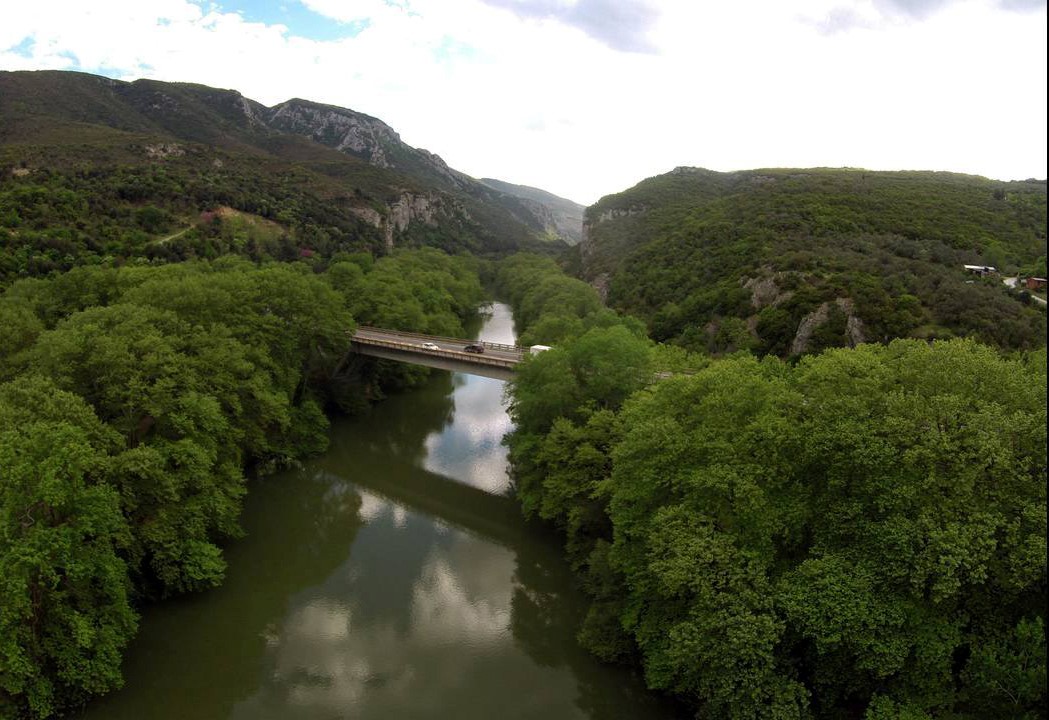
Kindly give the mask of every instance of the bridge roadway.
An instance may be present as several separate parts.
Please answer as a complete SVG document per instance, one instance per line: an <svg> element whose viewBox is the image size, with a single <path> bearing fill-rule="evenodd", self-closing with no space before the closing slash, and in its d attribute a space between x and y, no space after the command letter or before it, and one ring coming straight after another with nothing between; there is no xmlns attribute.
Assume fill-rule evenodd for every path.
<svg viewBox="0 0 1049 720"><path fill-rule="evenodd" d="M528 349L511 345L390 330L365 326L359 326L352 339L353 350L360 354L411 363L425 366L506 380L513 377L515 367L528 353ZM464 347L475 343L483 345L485 349L484 353L466 353ZM422 343L432 343L438 346L437 350L424 348Z"/></svg>

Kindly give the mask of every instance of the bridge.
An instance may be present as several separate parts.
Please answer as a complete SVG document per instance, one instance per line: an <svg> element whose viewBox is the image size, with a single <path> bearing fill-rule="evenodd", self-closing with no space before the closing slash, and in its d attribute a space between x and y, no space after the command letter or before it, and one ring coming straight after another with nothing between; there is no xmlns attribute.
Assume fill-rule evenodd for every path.
<svg viewBox="0 0 1049 720"><path fill-rule="evenodd" d="M359 326L352 338L352 350L358 354L410 363L424 366L505 380L512 379L516 365L529 353L528 349L512 345L397 331L365 326ZM484 353L468 353L463 348L475 344L484 346ZM435 347L425 347L424 343Z"/></svg>

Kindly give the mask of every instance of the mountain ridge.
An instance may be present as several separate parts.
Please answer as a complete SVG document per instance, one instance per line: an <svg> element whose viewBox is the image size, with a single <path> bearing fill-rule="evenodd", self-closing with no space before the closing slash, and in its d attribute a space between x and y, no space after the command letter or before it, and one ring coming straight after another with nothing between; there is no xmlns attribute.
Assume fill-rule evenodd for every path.
<svg viewBox="0 0 1049 720"><path fill-rule="evenodd" d="M279 200L280 190L272 177L296 167L305 174L298 178L300 186L342 217L338 226L339 246L385 252L402 245L433 245L453 252L463 250L484 255L529 248L539 250L555 239L547 230L548 214L545 209L494 189L448 166L438 154L406 145L395 130L381 119L349 109L293 97L270 108L235 91L191 83L169 83L145 78L129 82L89 74L62 71L0 72L0 166L9 181L13 171L83 172L167 163L168 167L193 176L222 175L222 167L237 164L242 173L274 186L271 193ZM290 235L310 225L325 227L314 215L295 218ZM377 231L383 242L377 245L370 231L352 227L363 223ZM235 182L232 178L210 178L211 185ZM174 150L157 153L158 145Z"/></svg>

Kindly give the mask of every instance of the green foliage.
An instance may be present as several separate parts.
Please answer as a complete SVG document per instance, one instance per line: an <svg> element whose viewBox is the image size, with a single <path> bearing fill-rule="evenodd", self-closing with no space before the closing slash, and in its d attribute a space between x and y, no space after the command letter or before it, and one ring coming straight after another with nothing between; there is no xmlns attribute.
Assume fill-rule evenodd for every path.
<svg viewBox="0 0 1049 720"><path fill-rule="evenodd" d="M0 258L0 285L19 277L38 276L83 265L108 264L138 257L159 263L236 253L257 260L267 259L294 260L305 254L329 255L340 250L380 249L380 235L345 207L328 204L316 182L288 183L286 168L275 168L254 157L226 156L220 167L208 164L202 152L155 164L130 159L124 164L102 163L88 170L62 168L63 145L49 148L40 160L48 166L24 177L0 179L0 238L6 238Z"/></svg>
<svg viewBox="0 0 1049 720"><path fill-rule="evenodd" d="M566 339L578 336L584 328L592 326L585 322L587 317L601 310L601 303L595 291L587 284L566 276L552 259L530 254L517 254L500 262L496 277L496 286L501 296L507 300L513 309L519 340L523 345L542 344L556 344Z"/></svg>
<svg viewBox="0 0 1049 720"><path fill-rule="evenodd" d="M43 325L29 304L14 298L3 298L0 302L0 363L4 362L7 358L31 346L43 329Z"/></svg>
<svg viewBox="0 0 1049 720"><path fill-rule="evenodd" d="M375 262L351 255L320 274L304 263L255 265L238 257L158 266L82 267L50 278L18 280L0 296L0 380L0 437L0 715L46 717L119 685L121 652L136 628L130 598L146 599L208 588L221 582L225 569L221 543L238 535L246 466L265 471L327 448L327 404L358 408L404 375L347 356L356 322L351 310L368 323L401 316L404 330L456 333L482 296L473 261L427 249L399 252Z"/></svg>
<svg viewBox="0 0 1049 720"><path fill-rule="evenodd" d="M1012 629L1002 624L974 639L970 656L963 676L967 685L972 688L973 711L984 716L1028 718L1044 717L1044 703L1047 679L1046 672L1046 636L1043 617L1021 618Z"/></svg>
<svg viewBox="0 0 1049 720"><path fill-rule="evenodd" d="M466 256L454 257L429 248L397 253L380 259L365 270L355 290L343 290L352 313L363 323L391 329L408 330L436 335L457 336L463 333L462 321L474 313L483 296L474 262ZM332 279L345 285L351 276L356 277L355 265L350 261L336 265L340 274Z"/></svg>
<svg viewBox="0 0 1049 720"><path fill-rule="evenodd" d="M244 351L234 340L200 330L178 319L174 313L136 305L124 304L86 310L60 323L56 329L44 334L24 359L26 365L53 378L62 389L78 393L93 406L101 419L123 435L129 451L118 459L118 483L125 510L137 530L132 559L146 562L166 593L199 589L219 583L225 568L208 538L234 532L243 488L237 439L230 416L223 412L221 397L231 411L239 405L240 380L251 383Z"/></svg>
<svg viewBox="0 0 1049 720"><path fill-rule="evenodd" d="M550 520L564 530L568 555L594 600L579 638L599 656L611 660L639 659L650 686L678 694L693 705L700 718L828 717L911 718L1043 717L1045 700L1046 434L1044 349L1011 360L971 341L927 343L911 341L830 351L793 365L743 354L703 365L663 347L649 351L629 330L588 331L526 362L512 384L511 412L517 426L508 440L517 493L525 512ZM535 273L546 263L516 260L518 270ZM835 344L831 333L817 342Z"/></svg>
<svg viewBox="0 0 1049 720"><path fill-rule="evenodd" d="M590 278L609 273L609 305L644 319L653 338L722 354L742 348L786 357L798 351L793 342L803 320L836 299L851 301L849 312L832 309L802 352L896 338L969 336L1005 348L1031 348L1045 345L1045 313L1026 305L995 278L975 279L961 268L963 264L990 264L1010 273L1044 267L1046 227L1045 182L998 183L980 178L939 173L889 173L852 170L760 170L724 174L695 169L681 169L643 182L628 191L604 198L588 211L589 234L584 273ZM738 321L750 323L755 332L749 340L741 333Z"/></svg>
<svg viewBox="0 0 1049 720"><path fill-rule="evenodd" d="M83 400L34 375L0 386L0 618L0 711L6 718L23 709L31 716L43 718L90 693L100 693L121 685L120 654L136 628L137 617L129 605L127 569L122 553L130 541L131 531L120 510L120 493L106 482L109 455L119 446L119 436L101 423Z"/></svg>
<svg viewBox="0 0 1049 720"><path fill-rule="evenodd" d="M477 261L469 256L449 256L431 248L397 252L374 261L370 256L340 256L329 267L326 278L343 298L348 309L361 324L459 338L464 334L463 321L474 315L484 296L477 273ZM362 363L369 387L365 395L374 398L382 397L384 391L405 389L427 377L425 368L395 362L367 360ZM354 412L357 408L352 397L342 396L337 401L345 412Z"/></svg>

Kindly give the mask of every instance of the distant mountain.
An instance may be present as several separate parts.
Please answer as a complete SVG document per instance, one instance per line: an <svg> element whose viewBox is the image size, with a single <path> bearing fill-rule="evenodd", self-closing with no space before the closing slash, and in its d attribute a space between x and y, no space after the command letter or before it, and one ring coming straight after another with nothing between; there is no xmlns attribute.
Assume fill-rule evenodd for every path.
<svg viewBox="0 0 1049 720"><path fill-rule="evenodd" d="M780 169L722 173L696 168L678 168L588 207L577 260L582 275L604 292L610 305L646 319L652 337L719 354L744 348L788 357L825 348L903 337L971 336L1009 349L1045 346L1046 318L1024 295L1009 291L997 276L973 276L963 265L989 265L1010 272L1044 272L1046 247L1046 181L999 182L973 176L928 172L876 172L848 169Z"/></svg>
<svg viewBox="0 0 1049 720"><path fill-rule="evenodd" d="M152 204L172 217L175 225L222 205L281 224L290 243L303 252L366 249L382 253L400 245L429 245L483 255L550 246L550 216L545 207L497 190L449 167L438 155L409 146L382 120L351 110L296 98L269 108L236 92L193 84L141 80L128 83L80 72L0 72L0 189L62 181L91 209L116 203L95 219L81 217L81 223L126 234L112 218ZM45 267L62 267L53 257L70 253L29 243L32 227L7 225L30 258ZM137 182L133 197L121 197L115 179L121 172L142 180L144 172L152 177L163 167L165 182ZM85 237L73 222L68 230L79 249L105 255L96 238ZM123 255L129 240L125 237L109 249ZM0 210L0 239L5 230Z"/></svg>
<svg viewBox="0 0 1049 720"><path fill-rule="evenodd" d="M544 219L544 226L548 233L571 245L576 245L582 238L582 228L585 206L537 188L514 184L491 178L481 178L480 182L505 194L517 197L532 205L533 213Z"/></svg>

